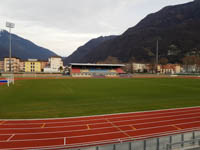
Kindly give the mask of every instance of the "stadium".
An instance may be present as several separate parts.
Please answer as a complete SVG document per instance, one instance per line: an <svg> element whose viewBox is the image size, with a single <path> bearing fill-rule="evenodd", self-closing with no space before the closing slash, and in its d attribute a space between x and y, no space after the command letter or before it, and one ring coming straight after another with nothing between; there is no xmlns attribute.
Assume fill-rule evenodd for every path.
<svg viewBox="0 0 200 150"><path fill-rule="evenodd" d="M1 102L0 117L0 149L59 149L82 150L148 150L157 150L186 149L199 147L200 129L200 108L195 106L199 105L199 77L157 77L159 76L124 78L87 78L83 79L79 78L24 78L16 77L13 85L13 79L10 75L9 77L0 79L3 83L0 87L1 95L2 99L7 99L7 101ZM23 91L23 96L19 91ZM9 81L9 87L6 86Z"/></svg>
<svg viewBox="0 0 200 150"><path fill-rule="evenodd" d="M185 0L184 4L178 4L183 0L163 1L155 0L151 1L111 0L98 1L90 0L74 0L47 1L40 1L32 0L26 1L1 1L0 10L1 22L5 20L5 24L0 23L0 150L200 150L200 27L200 0ZM16 34L12 31L16 28ZM15 22L6 21L8 19Z"/></svg>

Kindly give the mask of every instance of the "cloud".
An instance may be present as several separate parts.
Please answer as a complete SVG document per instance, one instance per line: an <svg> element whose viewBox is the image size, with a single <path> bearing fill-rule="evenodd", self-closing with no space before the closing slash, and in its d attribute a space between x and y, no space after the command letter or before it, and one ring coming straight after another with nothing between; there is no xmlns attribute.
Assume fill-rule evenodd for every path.
<svg viewBox="0 0 200 150"><path fill-rule="evenodd" d="M114 22L116 18L120 15L122 7L126 6L130 0L99 0L57 0L59 1L53 0L19 0L21 1L15 0L6 0L0 5L2 15L19 20L25 20L31 24L36 24L44 27L59 28L66 31L75 32L81 32L85 33L90 32L95 33L99 33L116 30L118 25L113 24L111 29L110 25L105 26L102 22L108 22L107 24Z"/></svg>
<svg viewBox="0 0 200 150"><path fill-rule="evenodd" d="M29 39L38 44L47 48L54 50L61 55L68 55L78 47L82 45L86 42L92 38L95 38L102 35L119 34L123 33L126 29L135 25L140 20L148 14L154 12L158 10L164 6L171 4L182 3L190 0L169 0L165 1L155 0L2 0L0 6L0 28L5 28L5 21L12 21L16 23L16 27L13 31L17 34Z"/></svg>

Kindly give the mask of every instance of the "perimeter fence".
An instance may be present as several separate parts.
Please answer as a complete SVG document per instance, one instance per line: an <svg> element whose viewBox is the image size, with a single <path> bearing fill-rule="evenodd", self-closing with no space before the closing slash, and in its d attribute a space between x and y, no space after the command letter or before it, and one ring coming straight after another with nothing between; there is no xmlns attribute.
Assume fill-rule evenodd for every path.
<svg viewBox="0 0 200 150"><path fill-rule="evenodd" d="M69 147L63 147L65 146L50 148L43 148L43 150L51 150L56 149L69 150L191 150L195 149L196 150L200 150L200 131L191 131L193 132L188 132L184 133L171 135L167 136L163 136L154 138L145 139L141 140L137 139L133 141L123 142L124 141L115 142L112 144L105 144L105 145L101 143L101 144L94 146L90 146L88 147L85 145L80 146L83 148L74 148L70 149Z"/></svg>

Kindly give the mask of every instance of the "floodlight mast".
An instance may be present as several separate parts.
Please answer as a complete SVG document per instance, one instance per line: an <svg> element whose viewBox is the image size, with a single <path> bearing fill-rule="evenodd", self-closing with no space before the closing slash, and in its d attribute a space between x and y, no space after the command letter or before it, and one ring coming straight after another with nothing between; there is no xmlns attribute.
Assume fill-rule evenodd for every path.
<svg viewBox="0 0 200 150"><path fill-rule="evenodd" d="M9 29L9 72L12 72L11 63L12 50L12 46L11 41L12 40L11 37L11 29L15 27L15 24L10 22L6 22L6 27L10 28Z"/></svg>
<svg viewBox="0 0 200 150"><path fill-rule="evenodd" d="M159 59L158 61L159 57L158 59L159 47L159 40L157 40L156 47L156 72L158 75L158 63Z"/></svg>

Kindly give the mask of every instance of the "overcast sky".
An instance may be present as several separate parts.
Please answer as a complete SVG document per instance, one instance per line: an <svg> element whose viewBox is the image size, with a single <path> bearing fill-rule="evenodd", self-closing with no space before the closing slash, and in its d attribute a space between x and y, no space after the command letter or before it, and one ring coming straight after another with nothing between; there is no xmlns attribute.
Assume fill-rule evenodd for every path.
<svg viewBox="0 0 200 150"><path fill-rule="evenodd" d="M80 46L84 44L91 39L101 36L113 35L117 35L121 34L130 27L134 26L136 24L148 14L155 12L166 6L171 5L179 4L192 1L193 0L1 0L0 5L0 29L5 29L5 22L8 21L16 23L16 28L12 31L18 35L28 39L41 46L52 50L58 54L62 56L67 56L70 54Z"/></svg>

